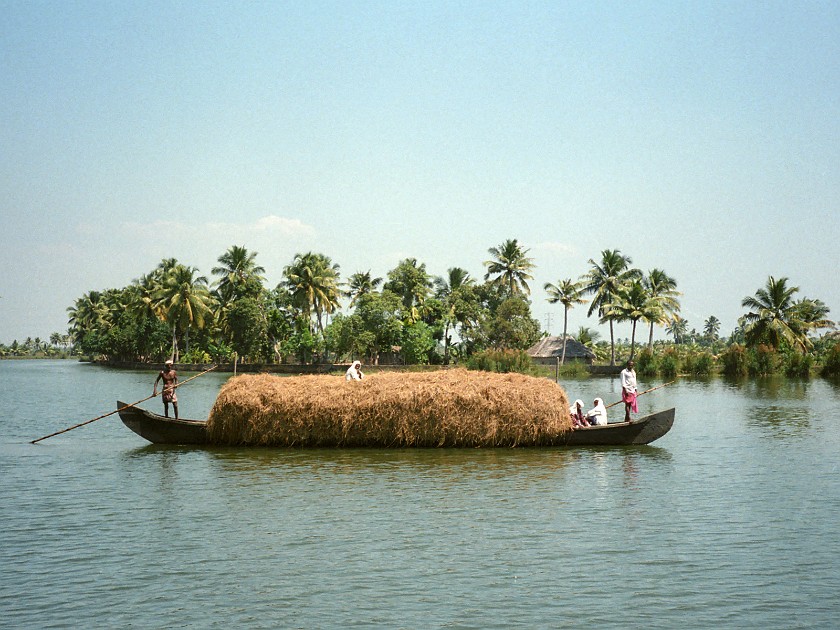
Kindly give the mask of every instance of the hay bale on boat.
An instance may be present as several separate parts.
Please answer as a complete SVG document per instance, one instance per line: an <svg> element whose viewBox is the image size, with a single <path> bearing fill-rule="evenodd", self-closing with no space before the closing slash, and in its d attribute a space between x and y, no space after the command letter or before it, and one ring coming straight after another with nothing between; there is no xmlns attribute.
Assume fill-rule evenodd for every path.
<svg viewBox="0 0 840 630"><path fill-rule="evenodd" d="M354 446L403 447L475 447L549 445L570 428L568 400L562 388L552 381L518 374L500 374L453 369L426 373L389 372L368 375L361 381L345 381L344 377L328 376L281 377L269 375L241 375L230 380L222 387L209 416L207 428L210 441L217 444L271 446L349 447Z"/></svg>

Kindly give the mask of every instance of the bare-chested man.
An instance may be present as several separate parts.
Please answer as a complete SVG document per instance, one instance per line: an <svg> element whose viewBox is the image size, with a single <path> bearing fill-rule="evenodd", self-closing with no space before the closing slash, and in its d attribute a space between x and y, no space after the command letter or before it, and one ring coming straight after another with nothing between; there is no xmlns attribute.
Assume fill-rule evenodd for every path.
<svg viewBox="0 0 840 630"><path fill-rule="evenodd" d="M172 368L173 360L167 360L162 371L160 371L154 384L153 391L153 395L157 395L157 385L159 381L163 381L162 399L164 404L165 416L169 418L169 403L172 403L174 411L175 419L178 419L178 402L175 387L178 381L177 372Z"/></svg>

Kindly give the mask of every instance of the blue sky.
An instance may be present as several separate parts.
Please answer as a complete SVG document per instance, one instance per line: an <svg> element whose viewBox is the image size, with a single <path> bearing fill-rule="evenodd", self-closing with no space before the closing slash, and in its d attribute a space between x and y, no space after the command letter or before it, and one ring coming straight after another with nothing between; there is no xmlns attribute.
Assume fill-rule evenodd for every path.
<svg viewBox="0 0 840 630"><path fill-rule="evenodd" d="M340 265L344 276L367 269L382 277L404 257L416 257L435 276L456 265L482 279L489 248L516 237L537 264L532 290L533 314L556 335L562 332L562 307L548 305L542 285L582 275L603 249L620 249L641 269L661 268L677 279L689 328L715 314L727 334L744 311L740 301L764 285L768 276L788 276L803 297L821 298L839 320L840 173L840 3L825 2L426 2L69 2L4 2L0 19L0 266L0 343L66 331L66 308L87 291L123 286L171 256L209 276L218 256L235 243L257 252L272 287L297 252L320 251ZM570 312L570 329L597 325L580 306Z"/></svg>

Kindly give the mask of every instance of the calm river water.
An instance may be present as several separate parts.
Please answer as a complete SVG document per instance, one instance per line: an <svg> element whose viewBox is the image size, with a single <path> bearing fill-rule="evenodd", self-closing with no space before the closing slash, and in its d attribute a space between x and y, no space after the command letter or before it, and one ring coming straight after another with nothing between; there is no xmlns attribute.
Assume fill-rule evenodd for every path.
<svg viewBox="0 0 840 630"><path fill-rule="evenodd" d="M823 381L680 382L640 398L641 413L676 405L678 418L671 432L652 446L632 448L378 451L204 449L148 446L113 416L32 446L28 441L114 409L116 399L138 400L150 394L155 372L115 371L67 361L0 361L0 627L397 628L838 628L840 606L840 387ZM182 416L204 418L226 376L210 373L179 389ZM564 383L571 398L617 400L616 379L591 379ZM156 411L163 406L156 398L144 404Z"/></svg>

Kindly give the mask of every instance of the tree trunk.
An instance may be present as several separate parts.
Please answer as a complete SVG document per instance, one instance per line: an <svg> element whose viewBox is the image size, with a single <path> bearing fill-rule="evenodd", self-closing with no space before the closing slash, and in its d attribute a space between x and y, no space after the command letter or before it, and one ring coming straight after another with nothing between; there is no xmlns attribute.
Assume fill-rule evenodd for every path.
<svg viewBox="0 0 840 630"><path fill-rule="evenodd" d="M565 359L567 339L567 327L568 311L568 307L564 307L564 317L563 340L563 345L561 358L560 365L564 365Z"/></svg>
<svg viewBox="0 0 840 630"><path fill-rule="evenodd" d="M614 333L613 322L614 321L610 320L610 335L611 351L611 355L610 366L615 366L615 356Z"/></svg>
<svg viewBox="0 0 840 630"><path fill-rule="evenodd" d="M177 339L176 332L176 327L173 323L172 346L172 351L171 355L174 362L177 363L179 358L178 353Z"/></svg>
<svg viewBox="0 0 840 630"><path fill-rule="evenodd" d="M650 326L649 341L648 348L652 353L653 335L654 323L652 322L651 321Z"/></svg>

